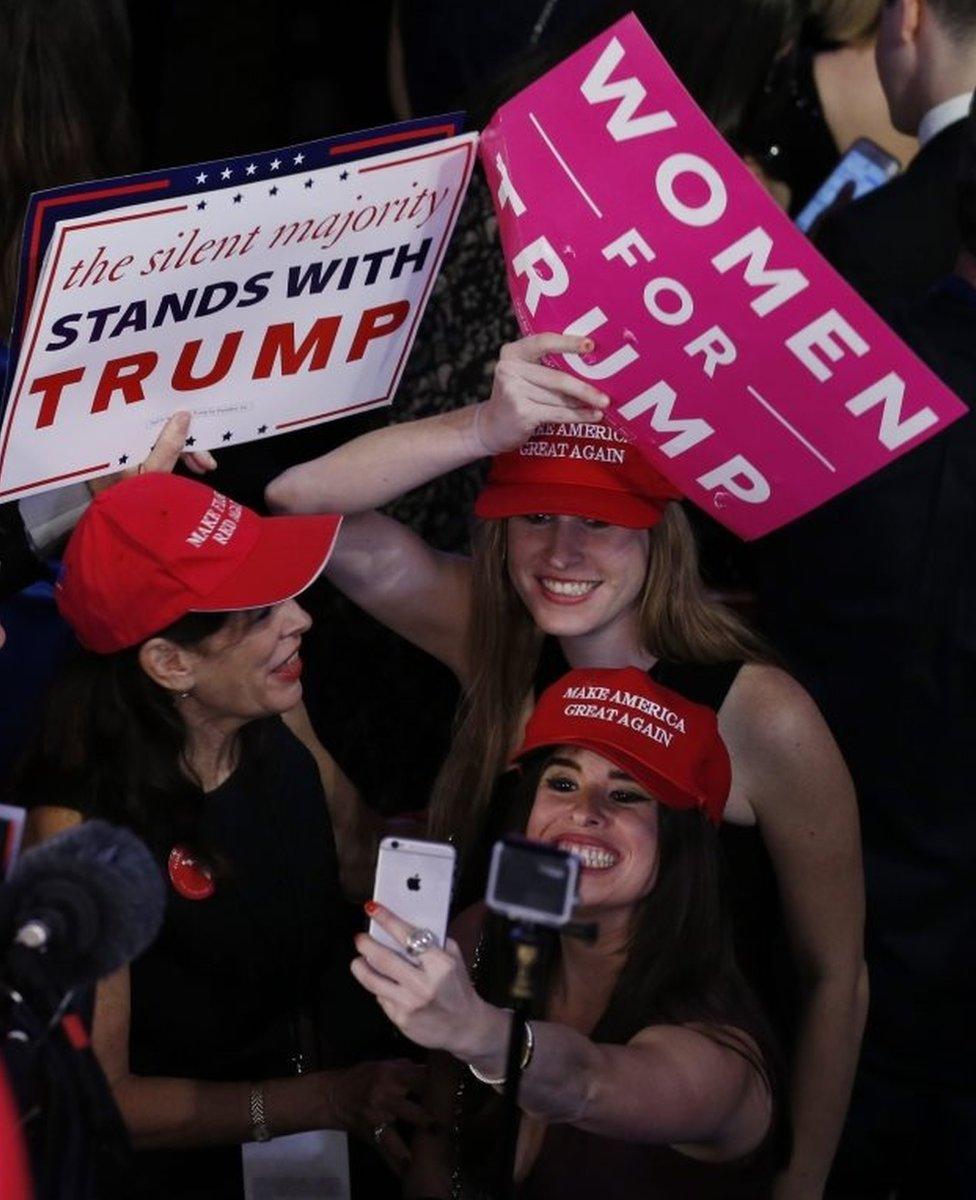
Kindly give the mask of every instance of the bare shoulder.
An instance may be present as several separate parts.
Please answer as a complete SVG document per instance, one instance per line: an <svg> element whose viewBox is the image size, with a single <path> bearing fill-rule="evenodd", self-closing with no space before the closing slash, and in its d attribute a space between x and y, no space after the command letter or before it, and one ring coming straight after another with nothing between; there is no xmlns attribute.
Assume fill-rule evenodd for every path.
<svg viewBox="0 0 976 1200"><path fill-rule="evenodd" d="M854 800L853 786L838 747L820 711L806 690L788 672L766 664L748 664L741 669L719 714L719 727L732 755L735 782L760 820L771 815L771 807L781 810L788 805L802 806L809 812L814 808L852 807Z"/></svg>
<svg viewBox="0 0 976 1200"><path fill-rule="evenodd" d="M767 753L774 756L801 749L810 742L825 738L833 745L833 738L816 704L800 683L784 670L768 664L750 663L741 668L720 711L719 718L720 729L727 742L749 747L755 753Z"/></svg>

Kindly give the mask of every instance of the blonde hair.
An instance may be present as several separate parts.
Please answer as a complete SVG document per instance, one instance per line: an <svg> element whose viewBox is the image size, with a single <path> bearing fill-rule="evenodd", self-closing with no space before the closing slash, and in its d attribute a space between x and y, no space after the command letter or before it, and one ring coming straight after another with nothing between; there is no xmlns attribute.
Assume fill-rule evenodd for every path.
<svg viewBox="0 0 976 1200"><path fill-rule="evenodd" d="M468 631L468 659L473 672L458 709L452 746L434 786L431 804L431 830L434 837L450 837L457 843L462 862L481 832L497 777L506 769L539 662L544 637L515 590L506 571L507 523L501 520L482 521L475 532L472 583L472 616ZM671 502L652 533L647 574L640 602L639 626L641 647L667 661L707 664L739 660L770 661L774 657L766 645L735 613L709 596L701 579L694 533L680 504Z"/></svg>
<svg viewBox="0 0 976 1200"><path fill-rule="evenodd" d="M856 42L874 34L879 22L884 0L814 0L810 11L817 20L823 36L829 40L844 43Z"/></svg>

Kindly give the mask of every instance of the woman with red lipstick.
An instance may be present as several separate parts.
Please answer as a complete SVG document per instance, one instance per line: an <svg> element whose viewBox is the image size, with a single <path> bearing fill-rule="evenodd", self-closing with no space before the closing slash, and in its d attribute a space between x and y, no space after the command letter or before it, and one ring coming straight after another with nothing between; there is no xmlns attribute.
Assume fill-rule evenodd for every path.
<svg viewBox="0 0 976 1200"><path fill-rule="evenodd" d="M519 749L521 824L528 836L578 854L582 867L576 916L599 927L595 944L563 936L537 992L542 993L525 1042L516 1179L522 1200L600 1196L602 1200L734 1200L766 1197L787 1136L777 1119L779 1094L767 1032L734 962L727 918L719 893L715 832L728 796L731 766L713 712L659 686L638 669L572 671L541 694ZM511 965L504 936L479 907L460 916L445 950L430 947L407 962L363 933L352 972L408 1037L440 1052L432 1066L429 1103L439 1106L437 1128L418 1134L405 1195L443 1198L491 1195L499 1135L497 1086L504 1081L509 1018L503 1003ZM409 950L412 929L385 909L371 915Z"/></svg>
<svg viewBox="0 0 976 1200"><path fill-rule="evenodd" d="M322 1009L321 981L346 928L334 828L348 822L355 795L333 763L329 774L281 720L302 700L300 642L310 620L294 598L316 579L332 551L341 517L263 518L199 482L155 473L124 481L97 496L69 540L55 599L83 648L52 691L41 734L20 771L19 788L36 839L87 817L101 817L135 830L154 851L169 886L162 934L143 956L97 987L92 1041L136 1148L131 1179L103 1181L99 1196L241 1199L241 1142L308 1129L345 1128L367 1137L382 1122L418 1120L422 1114L408 1093L421 1074L413 1064L373 1062L342 1070L315 1070L312 1020ZM407 1152L392 1128L379 1149L401 1164Z"/></svg>
<svg viewBox="0 0 976 1200"><path fill-rule="evenodd" d="M867 979L863 959L863 880L856 804L849 775L818 709L797 682L773 664L770 651L734 613L710 597L701 579L692 531L673 487L613 434L602 419L609 399L590 384L541 363L593 351L590 339L543 333L503 348L488 402L376 431L281 475L267 491L272 506L292 513L338 509L350 513L327 574L353 601L452 668L464 689L454 744L437 783L431 806L434 832L454 836L469 859L491 842L493 789L541 688L570 666L639 667L667 686L715 709L733 764L732 786L722 831L739 959L792 1050L796 1158L778 1200L812 1200L821 1194L846 1109L867 1006ZM478 505L471 560L436 553L400 524L370 509L434 476L490 454L492 469Z"/></svg>

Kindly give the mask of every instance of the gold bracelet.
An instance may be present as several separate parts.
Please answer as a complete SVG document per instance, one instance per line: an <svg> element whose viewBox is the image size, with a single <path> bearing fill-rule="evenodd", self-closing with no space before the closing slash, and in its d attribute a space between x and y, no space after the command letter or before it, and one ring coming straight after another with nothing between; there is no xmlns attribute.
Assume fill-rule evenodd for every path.
<svg viewBox="0 0 976 1200"><path fill-rule="evenodd" d="M524 1027L525 1033L520 1066L520 1070L524 1072L532 1060L535 1041L531 1023L526 1022ZM477 1080L489 1086L500 1087L504 1085L507 1077L491 1078L486 1076L470 1063L467 1068Z"/></svg>

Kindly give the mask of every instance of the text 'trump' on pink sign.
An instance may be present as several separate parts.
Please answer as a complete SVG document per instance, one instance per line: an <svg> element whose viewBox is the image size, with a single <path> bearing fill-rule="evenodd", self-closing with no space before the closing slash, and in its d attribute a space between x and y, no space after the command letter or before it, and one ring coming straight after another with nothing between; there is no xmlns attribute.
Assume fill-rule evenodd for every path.
<svg viewBox="0 0 976 1200"><path fill-rule="evenodd" d="M612 418L689 498L742 537L756 539L807 512L922 442L968 411L831 268L780 210L691 99L632 13L503 105L482 137L481 152L498 211L511 291L521 325L526 332L552 330L593 336L597 350L588 357L564 356L567 368L607 391L613 402Z"/></svg>

